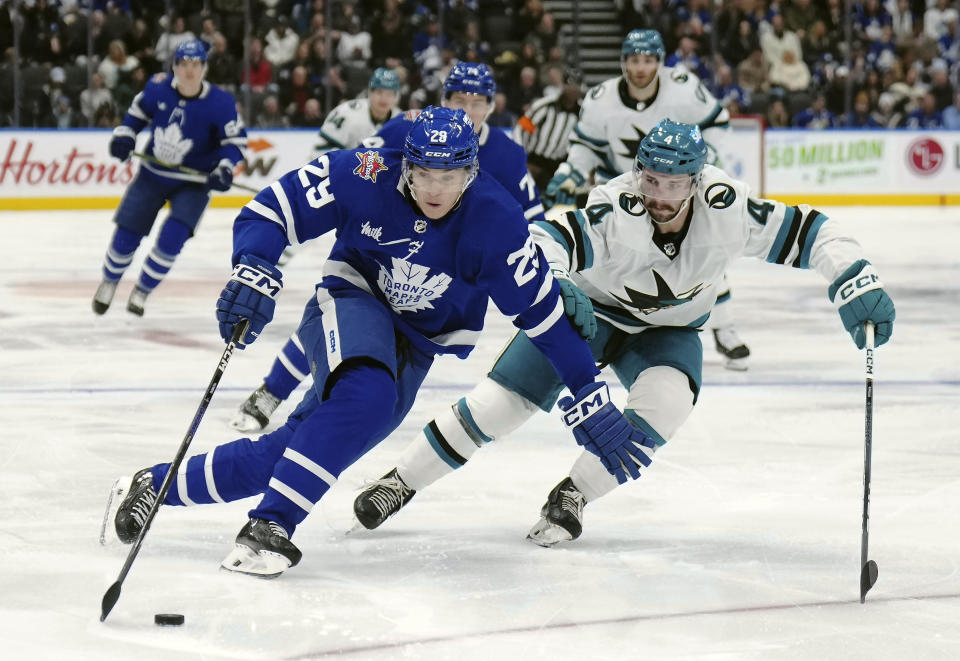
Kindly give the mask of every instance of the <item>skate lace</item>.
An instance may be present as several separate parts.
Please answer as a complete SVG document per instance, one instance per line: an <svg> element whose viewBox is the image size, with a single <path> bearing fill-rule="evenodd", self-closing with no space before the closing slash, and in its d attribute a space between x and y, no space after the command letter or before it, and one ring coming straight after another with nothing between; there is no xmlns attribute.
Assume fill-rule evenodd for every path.
<svg viewBox="0 0 960 661"><path fill-rule="evenodd" d="M151 486L146 488L139 496L131 508L130 514L138 526L143 526L149 512L153 506L157 499L157 494Z"/></svg>
<svg viewBox="0 0 960 661"><path fill-rule="evenodd" d="M272 413L278 406L280 402L280 399L274 396L264 388L256 390L253 406L257 409L268 414Z"/></svg>
<svg viewBox="0 0 960 661"><path fill-rule="evenodd" d="M285 539L289 539L288 535L285 529L279 524L270 520L268 523L269 528L273 534L280 536Z"/></svg>
<svg viewBox="0 0 960 661"><path fill-rule="evenodd" d="M371 490L369 494L369 500L376 508L382 517L386 517L398 510L402 505L407 496L412 490L407 487L401 482L399 478L383 478L373 482Z"/></svg>
<svg viewBox="0 0 960 661"><path fill-rule="evenodd" d="M580 520L585 502L585 497L582 492L576 489L570 489L561 491L561 508L569 512L579 520Z"/></svg>

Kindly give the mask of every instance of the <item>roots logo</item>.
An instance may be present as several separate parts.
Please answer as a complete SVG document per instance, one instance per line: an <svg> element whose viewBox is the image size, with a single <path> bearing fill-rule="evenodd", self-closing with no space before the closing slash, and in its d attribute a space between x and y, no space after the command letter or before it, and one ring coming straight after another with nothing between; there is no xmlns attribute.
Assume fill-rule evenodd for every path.
<svg viewBox="0 0 960 661"><path fill-rule="evenodd" d="M925 176L935 174L942 166L945 159L944 150L938 142L930 138L920 138L911 143L906 151L907 163L914 173Z"/></svg>

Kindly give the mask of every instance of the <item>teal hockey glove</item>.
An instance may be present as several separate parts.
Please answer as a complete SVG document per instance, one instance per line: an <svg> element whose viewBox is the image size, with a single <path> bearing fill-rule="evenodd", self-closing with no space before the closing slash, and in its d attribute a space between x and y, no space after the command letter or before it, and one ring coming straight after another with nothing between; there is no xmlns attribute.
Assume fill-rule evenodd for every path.
<svg viewBox="0 0 960 661"><path fill-rule="evenodd" d="M591 340L595 337L597 330L597 323L591 299L573 282L566 271L555 267L552 272L560 287L565 313L571 323L585 340Z"/></svg>
<svg viewBox="0 0 960 661"><path fill-rule="evenodd" d="M854 263L831 284L828 291L829 299L836 304L843 324L858 348L863 350L866 342L864 324L869 321L875 325L875 346L881 346L890 339L895 315L895 308L891 299L885 291L875 271L869 261L862 259Z"/></svg>
<svg viewBox="0 0 960 661"><path fill-rule="evenodd" d="M547 208L560 204L565 205L575 205L577 189L585 183L585 176L566 162L562 162L558 167L554 175L548 183L543 196L543 202Z"/></svg>

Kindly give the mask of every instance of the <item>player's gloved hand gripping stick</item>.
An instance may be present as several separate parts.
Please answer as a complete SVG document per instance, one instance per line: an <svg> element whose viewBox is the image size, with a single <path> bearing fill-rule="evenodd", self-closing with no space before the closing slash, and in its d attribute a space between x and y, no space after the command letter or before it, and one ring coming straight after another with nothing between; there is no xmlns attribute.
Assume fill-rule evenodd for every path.
<svg viewBox="0 0 960 661"><path fill-rule="evenodd" d="M249 186L233 181L232 169L229 176L229 184L224 188L218 187L223 185L226 178L221 171L222 162L210 173L205 172L184 166L171 164L165 162L150 155L134 151L133 155L142 160L153 163L157 165L179 171L185 174L196 175L206 177L209 185L212 178L217 180L217 184L210 187L216 190L225 191L232 187L256 194L260 192L260 189ZM111 154L117 156L113 152L113 144L111 141Z"/></svg>

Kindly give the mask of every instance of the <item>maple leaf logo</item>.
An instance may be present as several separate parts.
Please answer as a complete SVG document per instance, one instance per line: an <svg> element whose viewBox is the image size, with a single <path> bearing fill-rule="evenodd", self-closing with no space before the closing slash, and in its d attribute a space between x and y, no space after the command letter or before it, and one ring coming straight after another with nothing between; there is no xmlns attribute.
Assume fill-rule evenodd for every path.
<svg viewBox="0 0 960 661"><path fill-rule="evenodd" d="M172 123L165 127L158 127L154 129L152 150L155 157L162 162L173 165L180 165L185 155L189 152L193 145L193 140L184 138L179 124Z"/></svg>
<svg viewBox="0 0 960 661"><path fill-rule="evenodd" d="M377 175L380 171L385 171L389 169L384 163L383 159L377 151L368 151L355 154L359 160L359 164L352 172L363 179L369 180L375 183Z"/></svg>
<svg viewBox="0 0 960 661"><path fill-rule="evenodd" d="M415 264L403 259L392 257L392 268L388 271L386 267L381 265L378 281L379 286L391 307L395 312L415 312L426 309L433 309L432 301L442 296L452 281L451 277L441 272L431 276L429 267Z"/></svg>

